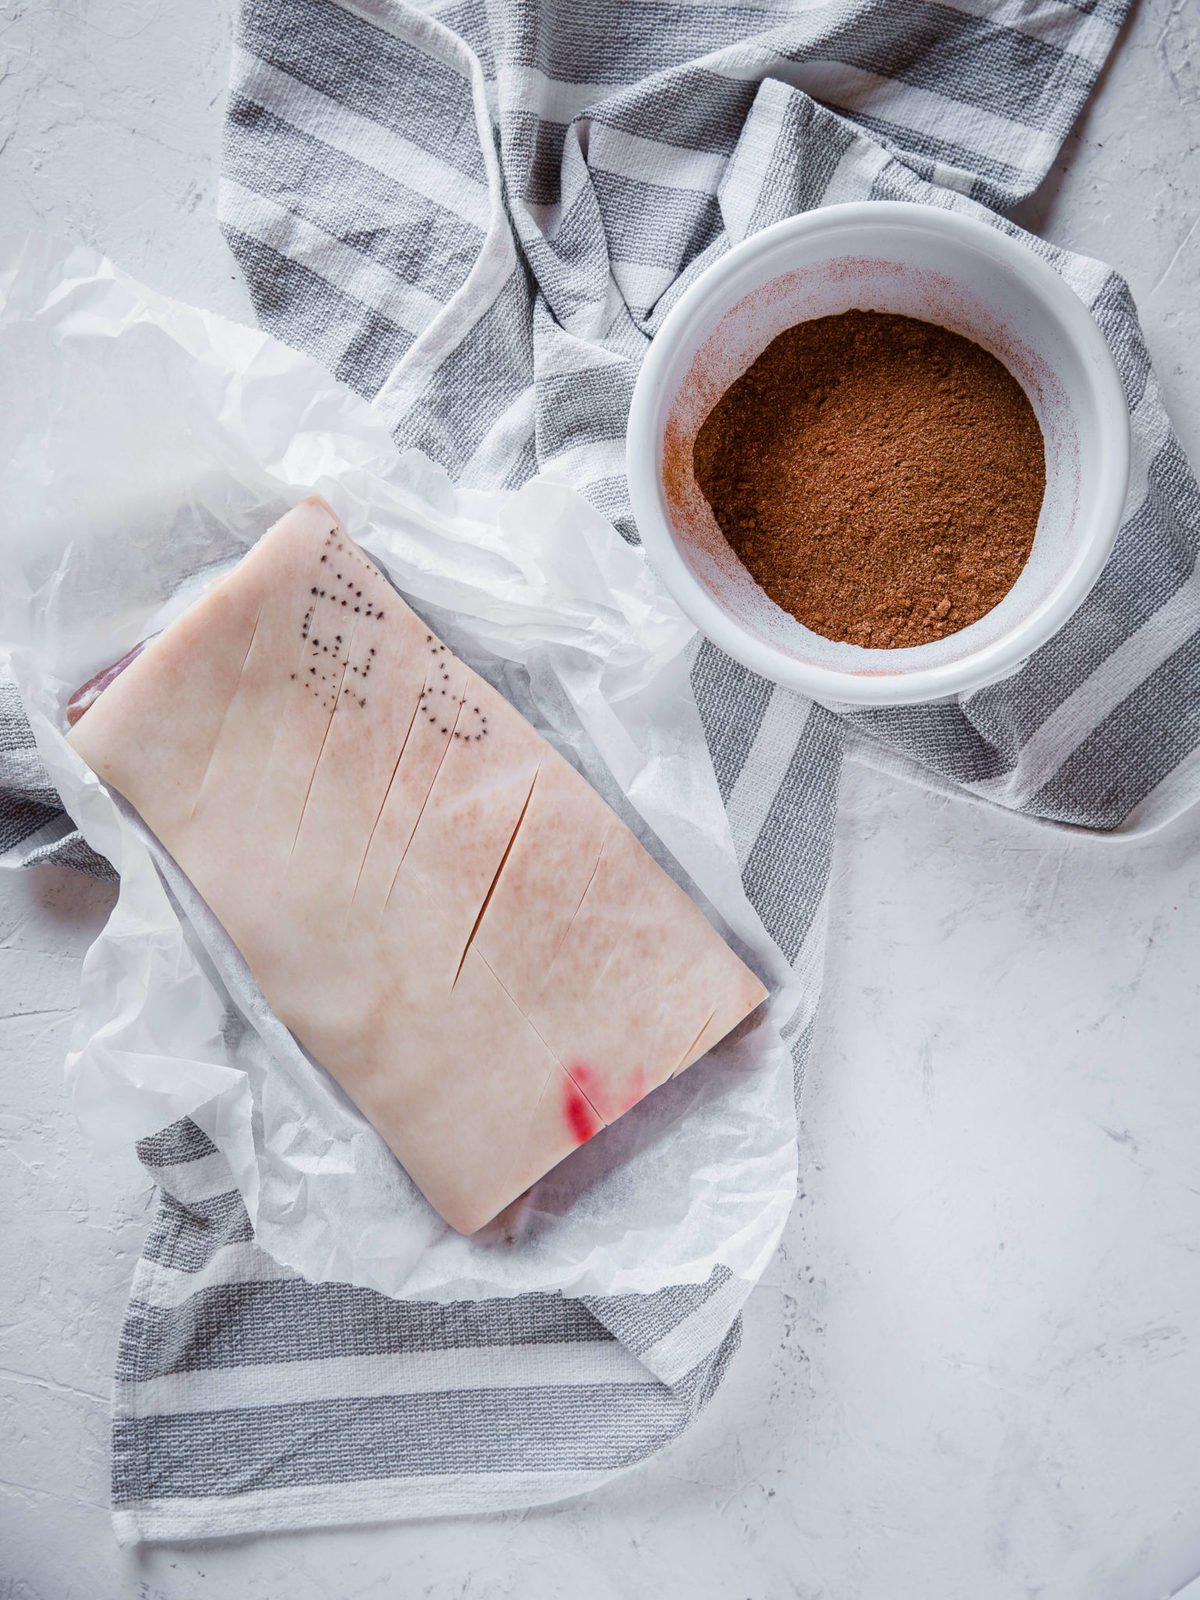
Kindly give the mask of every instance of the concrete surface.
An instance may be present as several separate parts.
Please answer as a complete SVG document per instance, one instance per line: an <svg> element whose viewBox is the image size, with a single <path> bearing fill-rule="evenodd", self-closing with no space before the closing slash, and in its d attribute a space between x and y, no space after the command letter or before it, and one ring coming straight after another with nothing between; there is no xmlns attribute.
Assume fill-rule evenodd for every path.
<svg viewBox="0 0 1200 1600"><path fill-rule="evenodd" d="M1195 952L1200 934L1200 814L1136 848L1091 845L851 771L840 822L828 988L807 1091L807 1173L783 1252L750 1305L744 1349L711 1411L673 1451L589 1498L522 1515L131 1552L114 1548L107 1517L107 1394L121 1307L151 1197L133 1158L101 1162L84 1144L62 1099L61 1062L82 953L107 914L108 891L53 869L0 882L0 1600L382 1597L763 1600L1154 1600L1180 1591L1200 1570L1200 1086ZM75 0L63 5L0 6L0 211L6 228L40 224L94 243L149 282L242 317L246 299L212 218L230 0ZM1023 219L1064 243L1116 261L1131 279L1173 414L1194 460L1200 457L1200 16L1180 0L1147 0L1056 172Z"/></svg>

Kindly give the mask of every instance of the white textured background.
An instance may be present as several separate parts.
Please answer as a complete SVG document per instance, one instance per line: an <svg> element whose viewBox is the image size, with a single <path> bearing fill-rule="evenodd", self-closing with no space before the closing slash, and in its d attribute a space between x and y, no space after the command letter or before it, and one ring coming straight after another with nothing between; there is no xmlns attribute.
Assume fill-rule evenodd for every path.
<svg viewBox="0 0 1200 1600"><path fill-rule="evenodd" d="M101 1162L85 1147L62 1098L61 1064L82 953L107 914L108 891L49 868L0 889L0 1600L262 1600L373 1596L603 1600L1160 1600L1200 1573L1200 1004L1200 814L1139 847L1085 843L851 771L841 816L827 994L807 1091L805 1187L780 1257L750 1305L744 1348L718 1401L679 1447L585 1501L486 1521L402 1526L129 1553L115 1550L107 1519L107 1393L121 1309L150 1198L134 1158ZM184 298L247 318L248 304L212 217L231 0L0 0L0 227L42 226L95 244L137 275ZM1187 0L1144 0L1078 133L1022 220L1065 244L1114 261L1131 280L1173 417L1194 460L1200 456L1200 8Z"/></svg>

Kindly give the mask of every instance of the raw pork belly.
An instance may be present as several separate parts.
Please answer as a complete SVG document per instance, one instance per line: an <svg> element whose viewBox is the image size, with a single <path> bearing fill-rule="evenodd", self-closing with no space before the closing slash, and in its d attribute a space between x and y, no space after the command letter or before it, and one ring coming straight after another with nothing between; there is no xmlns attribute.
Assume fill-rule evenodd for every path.
<svg viewBox="0 0 1200 1600"><path fill-rule="evenodd" d="M240 950L276 1014L357 1103L443 1218L463 1233L476 1230L582 1142L706 1052L765 998L762 986L596 793L509 705L432 634L316 499L284 516L236 567L104 685L68 736L84 760L129 801L186 872Z"/></svg>

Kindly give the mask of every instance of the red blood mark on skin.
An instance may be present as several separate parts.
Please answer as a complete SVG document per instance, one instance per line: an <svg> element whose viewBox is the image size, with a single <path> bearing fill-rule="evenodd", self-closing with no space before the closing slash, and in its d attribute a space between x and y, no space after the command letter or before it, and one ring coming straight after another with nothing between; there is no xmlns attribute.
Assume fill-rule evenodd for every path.
<svg viewBox="0 0 1200 1600"><path fill-rule="evenodd" d="M566 1099L565 1111L568 1123L578 1145L588 1141L600 1127L600 1122L582 1092L573 1084L568 1084L565 1091Z"/></svg>
<svg viewBox="0 0 1200 1600"><path fill-rule="evenodd" d="M585 1063L570 1062L565 1069L577 1087L578 1097L597 1126L591 1127L591 1133L595 1132L605 1119L614 1120L625 1113L645 1097L649 1087L644 1069L637 1067L631 1073L626 1097L621 1103L616 1102L595 1068ZM573 1129L578 1125L572 1120ZM590 1133L582 1137L591 1137Z"/></svg>
<svg viewBox="0 0 1200 1600"><path fill-rule="evenodd" d="M590 1074L587 1066L571 1064L563 1088L565 1117L577 1144L584 1144L604 1125L580 1086L580 1082L586 1082Z"/></svg>

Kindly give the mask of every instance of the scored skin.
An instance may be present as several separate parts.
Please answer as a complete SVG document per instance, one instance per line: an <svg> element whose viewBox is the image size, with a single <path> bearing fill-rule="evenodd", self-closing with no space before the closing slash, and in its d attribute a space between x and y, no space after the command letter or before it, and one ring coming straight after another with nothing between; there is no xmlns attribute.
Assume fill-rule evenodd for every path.
<svg viewBox="0 0 1200 1600"><path fill-rule="evenodd" d="M581 789L592 795L584 780L564 761L544 762L529 802L524 824L513 845L485 919L477 934L472 954L486 960L523 1010L530 1015L545 987L547 974L556 959L583 902L609 835L621 825L606 806L588 805Z"/></svg>
<svg viewBox="0 0 1200 1600"><path fill-rule="evenodd" d="M763 988L580 776L493 690L447 651L343 533L326 505L304 503L261 539L240 565L143 651L93 704L68 737L86 761L130 801L179 862L237 944L277 1015L357 1102L437 1209L458 1230L472 1233L599 1127L707 1048L762 1000Z"/></svg>
<svg viewBox="0 0 1200 1600"><path fill-rule="evenodd" d="M607 808L586 811L587 822L577 823L581 799L593 791L565 762L540 780L526 818L528 826L512 851L477 944L603 1121L612 1122L645 1094L695 1061L760 1003L762 988L747 968L731 973L729 950L681 889L655 866L654 896L643 895L648 856L635 838ZM623 997L623 1026L618 1037L612 1030L607 1006L613 993ZM687 923L690 938L680 942L674 930ZM550 915L536 915L538 906L554 906Z"/></svg>

